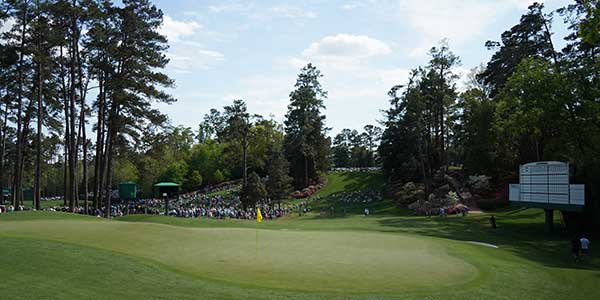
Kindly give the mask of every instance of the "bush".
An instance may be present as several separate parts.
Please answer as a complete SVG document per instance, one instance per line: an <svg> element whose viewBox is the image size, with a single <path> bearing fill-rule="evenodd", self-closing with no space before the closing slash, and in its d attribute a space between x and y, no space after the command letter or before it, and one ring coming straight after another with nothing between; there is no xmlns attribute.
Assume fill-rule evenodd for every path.
<svg viewBox="0 0 600 300"><path fill-rule="evenodd" d="M505 207L509 205L509 203L506 199L498 198L480 198L475 200L477 207L478 207L483 210L494 210L496 209Z"/></svg>
<svg viewBox="0 0 600 300"><path fill-rule="evenodd" d="M482 175L477 175L473 176L469 176L467 183L474 191L478 193L485 192L489 192L491 187L490 182L491 177L490 176Z"/></svg>
<svg viewBox="0 0 600 300"><path fill-rule="evenodd" d="M446 197L447 201L446 205L449 206L454 206L459 203L459 199L460 200L456 192L450 191L449 191Z"/></svg>
<svg viewBox="0 0 600 300"><path fill-rule="evenodd" d="M224 181L225 179L225 177L224 176L220 170L216 170L213 175L212 180L214 184L218 184Z"/></svg>

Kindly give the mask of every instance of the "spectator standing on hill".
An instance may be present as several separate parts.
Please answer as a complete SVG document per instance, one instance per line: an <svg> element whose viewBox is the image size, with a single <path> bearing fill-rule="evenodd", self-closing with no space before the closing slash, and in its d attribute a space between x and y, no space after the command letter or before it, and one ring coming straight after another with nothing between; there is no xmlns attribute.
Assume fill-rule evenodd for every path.
<svg viewBox="0 0 600 300"><path fill-rule="evenodd" d="M585 237L587 236L583 235L580 240L581 250L581 254L584 255L584 256L589 254L589 249L590 241Z"/></svg>
<svg viewBox="0 0 600 300"><path fill-rule="evenodd" d="M491 225L493 229L496 229L497 228L497 224L496 219L494 215L493 214L490 218L490 220L489 220Z"/></svg>

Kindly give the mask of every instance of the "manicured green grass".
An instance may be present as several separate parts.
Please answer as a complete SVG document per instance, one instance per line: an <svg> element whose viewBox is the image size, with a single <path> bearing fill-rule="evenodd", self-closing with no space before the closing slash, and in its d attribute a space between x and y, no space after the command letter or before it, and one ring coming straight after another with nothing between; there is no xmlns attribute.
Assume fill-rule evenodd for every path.
<svg viewBox="0 0 600 300"><path fill-rule="evenodd" d="M43 208L58 207L63 206L64 202L63 200L50 200L46 201L41 201L41 203L40 203L42 207ZM83 204L83 201L81 201L81 204ZM32 207L33 205L33 200L32 202Z"/></svg>
<svg viewBox="0 0 600 300"><path fill-rule="evenodd" d="M48 200L44 201L41 201L41 207L44 208L58 207L63 206L64 203L63 200ZM32 199L27 199L23 201L24 205L25 206L30 207L34 207L35 205ZM81 201L81 205L83 205L83 201ZM11 203L6 203L7 205Z"/></svg>
<svg viewBox="0 0 600 300"><path fill-rule="evenodd" d="M410 290L433 289L440 281L445 286L466 282L478 276L478 269L461 258L452 256L447 252L452 247L433 239L423 239L407 236L360 232L296 231L208 228L196 229L151 224L119 222L49 221L24 221L20 222L8 222L0 225L3 236L45 239L113 251L156 261L168 267L196 277L226 282L236 285L291 290L341 292L351 289L356 292L396 292ZM336 279L330 282L332 275Z"/></svg>
<svg viewBox="0 0 600 300"><path fill-rule="evenodd" d="M354 172L352 173L338 172L328 174L327 179L327 185L320 190L317 195L322 197L326 197L339 192L346 191L346 192L360 190L366 190L370 189L377 190L383 190L385 181L383 174L379 172Z"/></svg>
<svg viewBox="0 0 600 300"><path fill-rule="evenodd" d="M252 221L172 218L159 216L133 215L113 220L59 213L28 212L0 215L0 290L2 299L48 298L53 299L188 299L514 299L595 299L600 297L600 260L596 254L577 264L569 256L569 235L560 232L551 236L543 235L543 211L508 209L495 213L500 227L492 231L487 222L488 214L473 214L466 217L431 218L411 216L408 211L392 208L389 202L372 216L366 217L350 213L344 216L322 217L315 213L256 224ZM323 205L330 205L328 196L342 189L352 190L379 174L331 174L329 185L321 191ZM499 245L498 249L470 244L464 241L479 241ZM382 180L372 179L374 184Z"/></svg>
<svg viewBox="0 0 600 300"><path fill-rule="evenodd" d="M0 289L2 299L196 299L201 294L215 299L223 295L210 289L213 287L191 278L164 269L153 262L108 251L44 240L2 237L0 245Z"/></svg>

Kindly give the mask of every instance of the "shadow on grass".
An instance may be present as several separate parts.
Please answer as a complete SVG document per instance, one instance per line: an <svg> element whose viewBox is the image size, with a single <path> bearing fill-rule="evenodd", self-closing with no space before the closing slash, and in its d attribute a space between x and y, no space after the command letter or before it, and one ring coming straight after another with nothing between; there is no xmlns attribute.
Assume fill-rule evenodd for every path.
<svg viewBox="0 0 600 300"><path fill-rule="evenodd" d="M382 173L376 172L378 173L346 173L341 177L350 182L344 185L344 190L348 191L372 189L377 190L382 190L385 181Z"/></svg>
<svg viewBox="0 0 600 300"><path fill-rule="evenodd" d="M436 217L393 217L380 219L378 223L384 227L382 231L391 232L399 232L452 239L462 241L475 241L494 244L519 256L550 267L596 270L600 267L598 256L592 253L584 262L574 262L570 252L570 241L572 237L561 226L557 226L555 231L552 235L545 234L543 220L537 222L541 213L526 211L511 212L495 214L498 221L498 228L494 230L489 225L488 221L489 215L471 216L467 217L453 216L444 218ZM529 220L526 224L523 220Z"/></svg>

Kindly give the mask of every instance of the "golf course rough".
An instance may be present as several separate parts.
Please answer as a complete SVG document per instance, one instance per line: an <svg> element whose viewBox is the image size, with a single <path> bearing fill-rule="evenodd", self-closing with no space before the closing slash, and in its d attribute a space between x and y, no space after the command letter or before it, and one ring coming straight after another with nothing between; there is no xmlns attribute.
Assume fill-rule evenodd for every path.
<svg viewBox="0 0 600 300"><path fill-rule="evenodd" d="M33 220L14 222L0 222L0 238L5 237L45 240L110 251L155 262L170 270L202 280L214 281L243 288L264 288L287 291L337 293L394 293L440 290L453 287L467 285L478 277L480 272L475 265L454 254L452 249L458 242L441 241L433 238L422 238L414 236L372 232L340 231L257 230L240 228L189 228L147 223L135 223L98 220L89 221L67 220Z"/></svg>

